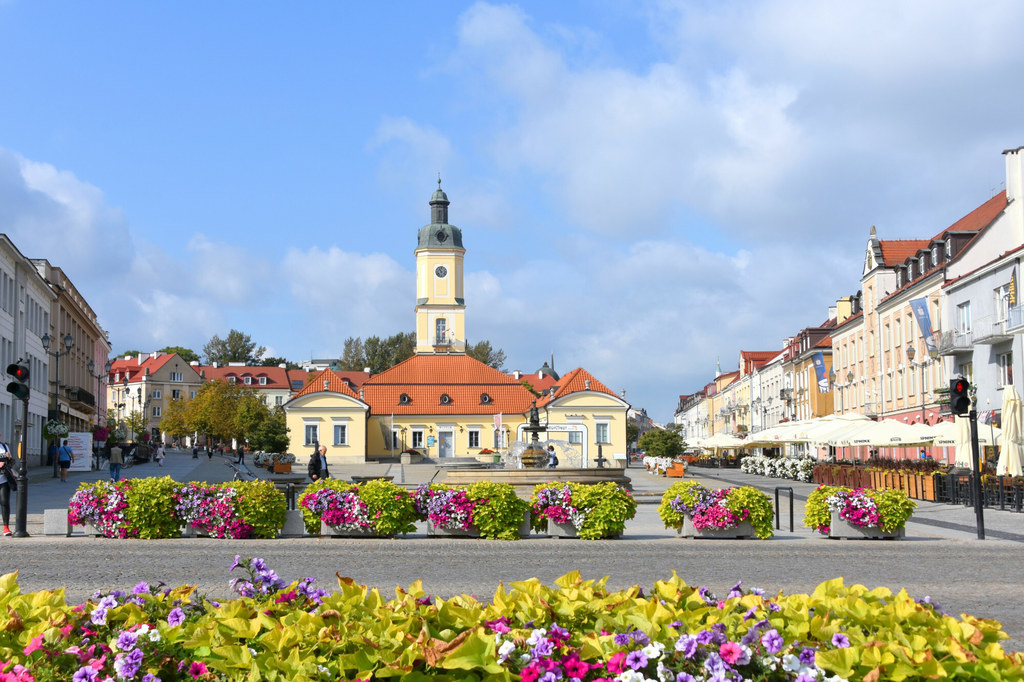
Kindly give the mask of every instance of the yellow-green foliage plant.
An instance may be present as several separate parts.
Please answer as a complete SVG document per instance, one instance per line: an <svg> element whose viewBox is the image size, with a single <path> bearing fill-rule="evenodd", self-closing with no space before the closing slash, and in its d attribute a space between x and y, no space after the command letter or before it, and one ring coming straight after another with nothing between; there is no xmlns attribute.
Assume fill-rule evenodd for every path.
<svg viewBox="0 0 1024 682"><path fill-rule="evenodd" d="M389 537L414 531L418 517L413 496L402 487L383 479L377 479L356 485L335 479L321 479L309 485L298 499L307 533L319 535L322 522L344 531L358 532Z"/></svg>
<svg viewBox="0 0 1024 682"><path fill-rule="evenodd" d="M816 529L821 533L827 535L830 531L832 511L839 511L843 518L858 526L876 526L889 533L903 528L918 505L904 491L891 489L879 490L868 488L860 488L853 490L845 487L827 486L822 485L810 493L805 508L804 526Z"/></svg>
<svg viewBox="0 0 1024 682"><path fill-rule="evenodd" d="M805 679L826 680L1021 680L1024 676L1024 654L1006 652L999 643L1008 638L996 621L946 615L933 603L882 588L872 590L837 579L820 584L811 594L770 595L736 586L721 598L672 576L646 592L638 587L609 591L604 580L584 580L577 571L565 575L549 588L535 578L498 587L490 603L466 595L445 599L427 596L418 582L387 600L380 592L339 577L337 591L327 594L305 579L287 584L259 559L235 559L233 586L240 596L215 603L186 587L166 591L141 583L129 592L111 592L74 607L66 605L63 590L21 594L15 573L0 577L0 672L14 680L131 679L198 680L536 680L549 671L561 679L686 679L682 673L703 679L712 667L730 678L764 681Z"/></svg>
<svg viewBox="0 0 1024 682"><path fill-rule="evenodd" d="M531 498L531 523L534 529L543 531L549 519L556 523L573 525L579 539L603 539L622 535L627 520L634 518L637 509L635 500L628 490L612 482L585 484L573 482L549 482L536 485Z"/></svg>

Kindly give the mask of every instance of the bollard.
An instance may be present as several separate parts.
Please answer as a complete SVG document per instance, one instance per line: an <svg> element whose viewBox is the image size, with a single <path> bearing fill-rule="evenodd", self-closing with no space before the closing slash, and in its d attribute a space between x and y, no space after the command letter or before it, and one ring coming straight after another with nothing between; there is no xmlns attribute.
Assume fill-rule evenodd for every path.
<svg viewBox="0 0 1024 682"><path fill-rule="evenodd" d="M794 491L792 487L786 486L777 486L775 489L775 528L781 531L781 524L779 504L780 499L779 497L780 491L789 491L789 497L790 532L794 533Z"/></svg>

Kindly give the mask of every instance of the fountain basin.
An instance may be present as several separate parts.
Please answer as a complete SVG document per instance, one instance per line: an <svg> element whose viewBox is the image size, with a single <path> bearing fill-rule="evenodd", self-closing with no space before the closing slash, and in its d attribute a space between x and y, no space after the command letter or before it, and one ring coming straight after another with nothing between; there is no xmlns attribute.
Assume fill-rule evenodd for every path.
<svg viewBox="0 0 1024 682"><path fill-rule="evenodd" d="M625 470L618 468L558 468L552 469L545 468L525 469L444 469L444 478L437 481L450 485L466 485L481 481L510 484L515 489L516 495L522 499L529 500L536 485L549 482L573 482L583 484L593 484L607 482L613 482L631 491L631 481L625 474Z"/></svg>

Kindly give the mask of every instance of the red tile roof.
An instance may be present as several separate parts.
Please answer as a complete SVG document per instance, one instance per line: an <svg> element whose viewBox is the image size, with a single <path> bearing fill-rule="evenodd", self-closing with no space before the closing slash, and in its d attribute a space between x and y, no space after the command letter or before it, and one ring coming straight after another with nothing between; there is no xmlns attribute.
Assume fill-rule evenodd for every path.
<svg viewBox="0 0 1024 682"><path fill-rule="evenodd" d="M975 232L979 231L991 223L1005 208L1008 202L1006 192L1002 191L952 225L938 233L933 239L940 240L949 232Z"/></svg>
<svg viewBox="0 0 1024 682"><path fill-rule="evenodd" d="M351 388L340 374L328 368L314 375L299 392L294 395L292 399L319 392L324 391L324 381L327 381L326 391L334 393L340 393L358 399L359 397L358 393Z"/></svg>
<svg viewBox="0 0 1024 682"><path fill-rule="evenodd" d="M237 385L249 388L291 390L291 380L288 370L275 366L221 366L217 367L200 365L192 367L201 373L206 381L224 380L229 382L233 377ZM251 383L247 386L244 381L247 376L251 379ZM266 378L266 384L260 385L260 377ZM306 380L303 375L302 380Z"/></svg>
<svg viewBox="0 0 1024 682"><path fill-rule="evenodd" d="M141 381L141 377L145 376L147 368L150 374L155 373L174 358L180 359L182 367L189 367L194 373L195 369L174 353L151 353L138 356L127 356L123 358L116 358L111 364L111 368L108 378L110 383L120 383L127 374L130 382ZM118 375L117 381L113 378Z"/></svg>
<svg viewBox="0 0 1024 682"><path fill-rule="evenodd" d="M885 240L879 242L881 248L883 260L883 264L888 267L893 267L903 263L909 258L916 255L920 250L925 250L929 248L931 244L931 240Z"/></svg>
<svg viewBox="0 0 1024 682"><path fill-rule="evenodd" d="M577 368L564 375L559 380L553 397L549 391L538 400L538 405L545 405L573 393L585 391L599 392L618 397L614 392L588 372L582 368Z"/></svg>

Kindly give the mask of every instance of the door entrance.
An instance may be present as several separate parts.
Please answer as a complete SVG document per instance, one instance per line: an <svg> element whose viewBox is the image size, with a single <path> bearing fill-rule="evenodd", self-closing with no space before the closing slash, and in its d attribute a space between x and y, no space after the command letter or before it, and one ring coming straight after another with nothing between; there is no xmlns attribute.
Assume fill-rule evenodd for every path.
<svg viewBox="0 0 1024 682"><path fill-rule="evenodd" d="M454 457L453 439L453 432L449 431L439 431L439 457Z"/></svg>

